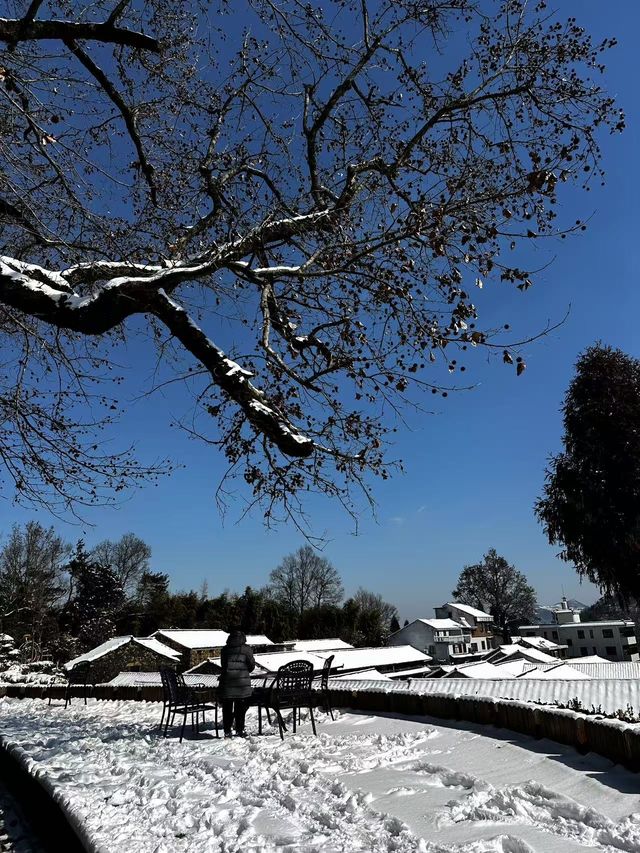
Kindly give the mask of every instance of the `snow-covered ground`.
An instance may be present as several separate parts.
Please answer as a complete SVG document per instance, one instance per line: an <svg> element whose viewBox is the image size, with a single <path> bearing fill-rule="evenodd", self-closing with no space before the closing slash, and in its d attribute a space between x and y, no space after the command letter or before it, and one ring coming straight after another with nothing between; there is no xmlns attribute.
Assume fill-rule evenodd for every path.
<svg viewBox="0 0 640 853"><path fill-rule="evenodd" d="M76 701L65 711L60 703L0 699L0 732L5 740L20 746L32 767L52 784L60 801L84 826L96 849L118 853L179 853L183 851L233 853L331 853L361 851L488 853L570 853L587 850L640 852L640 777L594 755L580 756L568 747L499 730L460 723L445 724L434 720L339 712L335 723L319 711L318 737L314 739L308 721L281 743L275 729L243 739L215 739L210 725L200 737L179 743L177 737L162 739L156 734L161 708L156 703ZM248 716L248 731L256 731L255 716Z"/></svg>

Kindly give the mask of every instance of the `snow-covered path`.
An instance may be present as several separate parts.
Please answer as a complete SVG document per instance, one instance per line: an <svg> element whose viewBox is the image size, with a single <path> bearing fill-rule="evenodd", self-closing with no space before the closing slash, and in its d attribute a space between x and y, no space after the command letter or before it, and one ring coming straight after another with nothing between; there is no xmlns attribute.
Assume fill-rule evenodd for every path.
<svg viewBox="0 0 640 853"><path fill-rule="evenodd" d="M160 712L158 704L115 702L74 703L69 709L35 700L0 700L0 734L21 746L39 770L55 783L63 800L87 828L98 849L120 853L242 852L329 853L364 851L498 853L570 853L587 850L630 853L640 852L640 777L595 756L579 756L569 748L507 732L464 724L446 725L436 720L344 713L333 722L320 713L319 736L314 738L307 722L282 744L276 733L229 741L213 739L211 729L196 740L160 739L155 732Z"/></svg>

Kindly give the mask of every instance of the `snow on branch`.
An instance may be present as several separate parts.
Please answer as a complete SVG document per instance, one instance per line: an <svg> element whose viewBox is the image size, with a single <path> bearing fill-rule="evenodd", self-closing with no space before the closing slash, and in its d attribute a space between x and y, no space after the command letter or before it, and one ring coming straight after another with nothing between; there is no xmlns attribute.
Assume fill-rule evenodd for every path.
<svg viewBox="0 0 640 853"><path fill-rule="evenodd" d="M296 431L285 416L269 404L264 393L253 385L248 379L252 374L227 357L204 333L181 306L160 289L153 302L152 311L196 359L208 369L216 385L241 407L247 418L254 427L274 442L281 452L294 457L307 457L314 451L314 442Z"/></svg>

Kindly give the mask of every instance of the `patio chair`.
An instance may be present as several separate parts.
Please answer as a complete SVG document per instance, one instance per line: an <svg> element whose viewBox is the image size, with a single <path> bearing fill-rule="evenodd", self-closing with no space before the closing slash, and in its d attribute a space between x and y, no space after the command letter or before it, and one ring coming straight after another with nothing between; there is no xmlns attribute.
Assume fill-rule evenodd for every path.
<svg viewBox="0 0 640 853"><path fill-rule="evenodd" d="M314 736L317 734L313 709L314 697L311 687L313 676L313 666L310 662L303 660L295 660L279 668L277 673L270 687L266 690L262 699L258 705L259 725L259 733L262 734L262 706L266 709L272 708L275 712L278 720L280 737L284 741L284 732L287 728L282 717L281 710L290 708L293 710L292 717L293 730L295 734L297 719L301 708L309 708Z"/></svg>
<svg viewBox="0 0 640 853"><path fill-rule="evenodd" d="M65 703L65 710L71 702L73 687L82 687L82 695L85 705L87 705L87 694L93 685L90 678L91 674L91 669L90 662L86 661L76 664L72 669L65 671L67 682L64 693ZM49 695L48 705L50 705L53 697L50 690Z"/></svg>
<svg viewBox="0 0 640 853"><path fill-rule="evenodd" d="M163 707L160 725L160 732L164 729L163 736L167 737L169 725L173 725L177 713L183 716L180 734L180 742L182 742L186 725L187 717L191 713L191 720L192 732L199 733L200 729L200 714L204 723L206 710L214 710L216 737L219 737L218 726L218 704L216 699L211 703L206 702L211 693L203 684L186 685L183 675L170 668L164 668L160 670L163 689Z"/></svg>
<svg viewBox="0 0 640 853"><path fill-rule="evenodd" d="M336 655L332 655L325 659L320 678L320 693L323 703L325 712L330 714L332 720L335 720L333 713L329 688L329 677L332 663Z"/></svg>

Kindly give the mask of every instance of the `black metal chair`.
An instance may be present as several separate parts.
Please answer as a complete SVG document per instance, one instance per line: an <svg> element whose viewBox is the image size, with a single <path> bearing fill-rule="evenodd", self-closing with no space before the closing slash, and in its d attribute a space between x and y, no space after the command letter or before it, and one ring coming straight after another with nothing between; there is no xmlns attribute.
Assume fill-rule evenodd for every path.
<svg viewBox="0 0 640 853"><path fill-rule="evenodd" d="M332 720L335 720L331 704L331 699L329 687L329 677L332 663L336 655L331 655L326 659L322 668L320 679L320 693L323 703L325 712L330 714Z"/></svg>
<svg viewBox="0 0 640 853"><path fill-rule="evenodd" d="M164 729L163 736L167 737L169 725L173 725L176 714L182 714L183 718L180 735L180 742L182 742L186 725L187 717L191 713L191 720L192 732L199 733L200 729L200 714L204 725L206 710L214 710L216 737L219 737L218 726L218 704L216 699L211 703L207 702L207 698L211 695L211 691L202 684L186 685L183 675L170 668L164 668L160 670L163 689L163 707L160 725L160 732Z"/></svg>
<svg viewBox="0 0 640 853"><path fill-rule="evenodd" d="M270 687L264 691L264 695L258 705L259 725L259 733L262 734L262 706L266 709L272 708L275 712L278 720L280 737L284 740L284 732L287 728L282 717L281 710L291 708L293 712L292 716L293 732L296 733L296 723L299 718L300 708L309 708L314 736L317 734L313 710L314 698L311 686L313 679L313 666L310 662L303 660L296 660L280 667Z"/></svg>
<svg viewBox="0 0 640 853"><path fill-rule="evenodd" d="M65 710L71 702L73 687L82 687L82 697L86 706L87 704L87 695L90 689L94 685L91 681L91 666L89 661L84 661L76 664L72 669L65 671L67 682L64 693L65 703ZM50 691L49 696L48 705L50 705L53 697Z"/></svg>

